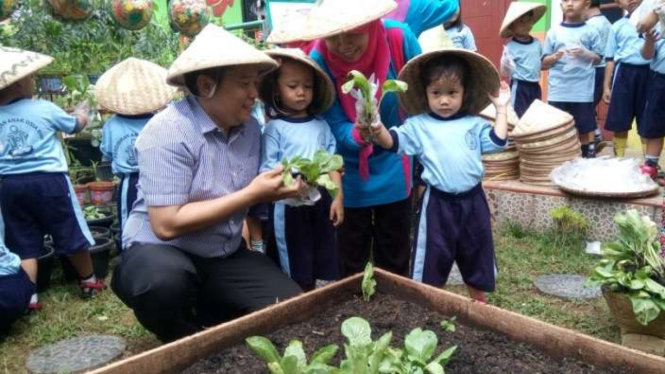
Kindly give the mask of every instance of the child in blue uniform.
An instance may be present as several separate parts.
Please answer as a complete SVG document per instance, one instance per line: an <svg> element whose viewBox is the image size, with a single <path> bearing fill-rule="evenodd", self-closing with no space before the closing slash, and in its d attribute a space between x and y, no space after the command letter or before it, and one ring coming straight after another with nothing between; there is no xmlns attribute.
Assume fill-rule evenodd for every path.
<svg viewBox="0 0 665 374"><path fill-rule="evenodd" d="M564 20L560 25L553 27L547 34L543 52L542 65L542 70L549 70L548 83L548 100L549 104L571 114L574 118L582 148L583 157L595 158L595 146L593 142L594 132L597 127L593 102L594 95L595 67L602 59L602 46L599 33L596 28L585 23L585 13L589 0L562 0L561 5L564 15Z"/></svg>
<svg viewBox="0 0 665 374"><path fill-rule="evenodd" d="M505 149L507 134L507 106L511 100L509 86L502 82L499 96L489 96L500 89L499 77L491 62L478 54L457 49L445 49L424 54L409 62L400 73L399 79L408 83L410 89L399 98L403 108L412 116L402 126L388 130L381 123L371 128L380 146L395 152L416 156L425 169L421 177L428 187L421 202L421 211L412 256L411 274L414 280L437 286L445 285L454 261L458 264L471 298L485 303L485 293L495 290L495 260L489 210L481 184L484 173L481 155ZM491 99L497 110L496 124L494 130L489 122L477 115Z"/></svg>
<svg viewBox="0 0 665 374"><path fill-rule="evenodd" d="M475 43L475 38L470 28L463 23L462 18L461 6L458 12L451 20L444 23L443 26L452 42L455 47L472 51L477 51L477 47Z"/></svg>
<svg viewBox="0 0 665 374"><path fill-rule="evenodd" d="M10 328L11 324L24 315L29 303L35 287L22 267L20 258L9 250L4 244L0 232L0 334L2 334Z"/></svg>
<svg viewBox="0 0 665 374"><path fill-rule="evenodd" d="M530 35L532 27L546 12L546 6L538 3L520 2L512 2L504 20L500 32L500 38L513 38L505 45L504 56L510 59L510 69L505 68L502 60L502 71L510 70L512 101L513 108L520 118L536 99L541 99L542 93L540 85L540 78L542 47L541 42Z"/></svg>
<svg viewBox="0 0 665 374"><path fill-rule="evenodd" d="M615 154L621 158L625 155L628 133L635 119L637 123L638 132L644 139L643 130L644 112L650 72L650 60L643 58L640 51L644 44L644 40L639 34L635 26L629 22L630 14L640 5L641 0L634 1L628 0L615 0L628 15L613 24L608 39L605 55L607 62L604 85L604 101L609 104L609 107L605 129L614 132L614 144Z"/></svg>
<svg viewBox="0 0 665 374"><path fill-rule="evenodd" d="M37 259L42 253L45 233L52 236L56 253L68 257L80 276L79 283L82 297L87 298L106 287L103 282L95 277L88 248L95 243L86 223L67 174L68 168L60 141L56 133L63 132L71 134L82 130L89 121L86 110L78 110L77 116L71 116L49 101L33 100L34 83L31 76L38 70L52 62L53 58L32 52L12 48L0 47L0 176L2 184L0 191L0 205L6 246L20 257L31 281L36 284L37 272ZM30 309L40 309L36 292L31 298Z"/></svg>
<svg viewBox="0 0 665 374"><path fill-rule="evenodd" d="M665 42L658 31L652 30L644 34L645 43L641 50L642 56L646 59L652 59L651 66L651 72L649 80L649 90L647 93L646 104L644 112L644 121L641 135L647 139L647 151L645 164L641 170L650 175L653 179L657 179L658 169L658 161L663 148L663 139L665 136Z"/></svg>
<svg viewBox="0 0 665 374"><path fill-rule="evenodd" d="M607 42L612 25L607 18L602 13L600 9L601 0L591 0L590 5L586 13L586 23L594 27L598 30L601 42L601 47L604 52L606 50ZM595 75L594 98L594 107L596 110L596 118L597 116L597 108L603 96L605 71L606 65L606 60L602 59L600 63L596 67ZM594 133L594 144L603 140L602 133L598 127Z"/></svg>
<svg viewBox="0 0 665 374"><path fill-rule="evenodd" d="M121 234L137 195L137 185L139 177L138 163L134 144L138 135L156 111L167 105L171 101L175 90L166 84L167 70L151 62L134 58L130 58L117 64L102 75L95 86L96 98L101 106L115 113L104 125L101 149L104 159L112 162L113 173L121 178L121 182L117 197L117 203L119 226Z"/></svg>
<svg viewBox="0 0 665 374"><path fill-rule="evenodd" d="M263 79L260 89L260 97L269 109L270 120L265 127L260 172L271 170L280 164L282 160L300 156L311 160L317 151L322 150L335 153L336 142L327 122L315 116L326 110L332 105L335 96L333 83L313 60L297 49L284 49L266 52L281 63L280 68ZM306 291L314 288L316 280L337 280L340 275L340 267L335 240L335 228L343 222L344 212L340 173L335 171L329 175L339 189L337 197L333 200L324 188L319 188L321 198L312 205L298 206L289 206L282 202L275 203L272 208L271 221L272 235L282 269L287 274Z"/></svg>

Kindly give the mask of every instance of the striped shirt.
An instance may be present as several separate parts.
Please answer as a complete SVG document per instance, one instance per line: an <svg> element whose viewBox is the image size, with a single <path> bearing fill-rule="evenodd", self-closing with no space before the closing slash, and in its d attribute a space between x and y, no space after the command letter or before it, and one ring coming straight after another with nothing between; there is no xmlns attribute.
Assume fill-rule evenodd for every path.
<svg viewBox="0 0 665 374"><path fill-rule="evenodd" d="M188 253L205 258L227 256L235 252L241 243L241 231L246 209L214 225L169 241L159 240L152 230L147 212L147 207L172 206L218 198L243 189L257 176L259 167L261 132L254 117L231 131L228 137L218 128L193 97L189 96L184 100L170 105L150 120L137 139L136 145L140 174L137 199L123 232L123 247L128 248L136 244L164 244L174 246Z"/></svg>

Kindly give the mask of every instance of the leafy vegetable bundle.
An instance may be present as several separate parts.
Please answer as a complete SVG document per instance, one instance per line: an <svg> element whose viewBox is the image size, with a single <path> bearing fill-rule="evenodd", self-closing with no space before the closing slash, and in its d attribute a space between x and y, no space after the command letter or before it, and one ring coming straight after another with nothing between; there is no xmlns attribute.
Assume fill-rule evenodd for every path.
<svg viewBox="0 0 665 374"><path fill-rule="evenodd" d="M382 100L389 92L406 92L408 86L406 82L395 80L386 80L381 87L381 98L377 103L376 98L376 94L379 88L377 80L373 74L369 80L359 71L353 70L348 74L349 80L342 87L342 91L346 94L351 94L356 100L357 120L362 124L368 126L378 121L377 117Z"/></svg>
<svg viewBox="0 0 665 374"><path fill-rule="evenodd" d="M107 213L103 210L98 207L94 206L89 206L84 208L83 209L83 213L86 220L90 220L99 219L107 217Z"/></svg>
<svg viewBox="0 0 665 374"><path fill-rule="evenodd" d="M287 186L291 186L295 181L294 176L300 176L304 182L311 186L317 186L324 187L334 199L339 192L337 186L330 178L328 174L333 171L337 171L343 167L344 163L341 156L328 153L326 150L318 150L315 154L312 160L298 156L294 157L290 161L285 158L281 161L284 168L282 175L283 182Z"/></svg>

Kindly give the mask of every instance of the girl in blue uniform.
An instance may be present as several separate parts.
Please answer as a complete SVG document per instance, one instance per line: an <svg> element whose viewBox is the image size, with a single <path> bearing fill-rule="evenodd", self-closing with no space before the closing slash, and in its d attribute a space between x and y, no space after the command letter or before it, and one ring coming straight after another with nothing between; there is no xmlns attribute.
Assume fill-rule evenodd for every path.
<svg viewBox="0 0 665 374"><path fill-rule="evenodd" d="M409 62L400 73L399 79L408 83L410 89L400 96L400 104L412 116L402 126L388 130L381 123L371 128L380 146L388 150L417 157L424 169L422 176L427 188L421 203L421 208L412 257L411 275L414 280L437 286L445 285L454 261L458 264L471 298L485 303L485 293L495 290L495 260L489 210L481 184L484 173L482 154L500 151L505 147L507 135L507 106L510 101L510 90L506 83L499 84L499 76L491 62L476 53L455 49L443 50L424 54ZM486 120L477 115L491 100L497 111L495 128Z"/></svg>
<svg viewBox="0 0 665 374"><path fill-rule="evenodd" d="M336 142L327 122L317 116L332 105L334 98L334 90L332 82L313 60L298 49L285 49L266 52L281 63L280 68L263 79L260 90L260 97L267 106L271 119L267 124L263 135L261 172L271 170L280 165L283 159L289 160L296 156L312 159L315 153L321 149L335 154ZM276 202L271 209L272 246L276 246L279 262L283 271L306 291L314 288L316 280L336 280L341 275L335 240L335 228L343 222L344 212L340 172L330 172L330 177L340 190L334 200L325 189L319 187L320 199L310 204L299 206L290 206L282 202Z"/></svg>
<svg viewBox="0 0 665 374"><path fill-rule="evenodd" d="M463 23L462 18L461 6L460 9L452 19L444 23L443 26L452 42L455 47L475 52L477 51L477 47L475 43L475 38L470 28Z"/></svg>
<svg viewBox="0 0 665 374"><path fill-rule="evenodd" d="M57 132L72 134L81 131L89 121L88 112L80 108L72 117L51 102L32 99L34 89L33 74L53 61L52 57L13 48L0 47L0 205L1 215L0 226L4 232L6 246L21 258L23 266L31 281L35 284L37 276L37 258L42 255L44 234L51 234L56 252L62 256L68 256L79 275L79 284L82 297L88 298L105 288L103 280L98 280L93 273L92 263L88 248L95 243L86 223L67 174L69 170ZM29 309L41 308L36 292L31 297Z"/></svg>
<svg viewBox="0 0 665 374"><path fill-rule="evenodd" d="M647 151L645 163L642 167L642 172L650 175L653 179L657 179L659 159L663 148L663 140L665 136L665 40L661 39L661 35L655 30L651 30L644 35L645 43L641 51L642 56L646 59L652 59L651 66L651 72L649 81L650 88L647 94L647 98L644 113L644 125L641 133L647 140ZM662 178L659 182L661 185L665 184Z"/></svg>
<svg viewBox="0 0 665 374"><path fill-rule="evenodd" d="M95 87L96 98L101 106L115 113L104 125L101 149L105 161L111 161L113 173L121 178L121 182L117 197L118 220L121 234L137 195L137 185L139 177L138 162L136 158L135 141L141 131L156 111L166 106L171 100L175 91L165 83L167 70L151 62L133 58L129 58L116 65L103 74L98 81Z"/></svg>

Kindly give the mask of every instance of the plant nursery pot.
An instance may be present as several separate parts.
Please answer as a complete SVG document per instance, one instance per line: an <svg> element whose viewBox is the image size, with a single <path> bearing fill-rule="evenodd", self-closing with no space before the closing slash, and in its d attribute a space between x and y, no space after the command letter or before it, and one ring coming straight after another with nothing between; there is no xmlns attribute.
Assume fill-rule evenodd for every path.
<svg viewBox="0 0 665 374"><path fill-rule="evenodd" d="M108 269L110 252L113 248L115 244L110 237L100 237L95 239L96 244L90 247L89 250L93 265L94 274L99 278L105 278L108 274ZM60 257L63 270L63 274L66 281L70 282L78 279L78 274L68 258L64 256Z"/></svg>
<svg viewBox="0 0 665 374"><path fill-rule="evenodd" d="M417 307L426 317L419 317L415 323L422 324L428 319L430 328L439 325L441 316L457 316L458 330L475 331L469 335L486 332L497 335L489 344L502 345L506 342L517 350L529 345L536 356L549 357L553 366L572 359L576 368L591 367L594 372L614 370L633 374L662 373L665 366L665 358L637 351L496 307L472 301L468 298L398 276L379 269L374 269L377 295L367 303L359 296L362 274L356 275L285 301L280 302L248 315L209 328L195 334L92 371L90 374L155 374L179 372L196 363L197 370L187 370L193 373L201 372L202 367L226 368L228 372L241 372L245 373L266 372L264 363L259 370L244 367L230 368L232 364L238 362L239 352L243 352L243 357L253 356L245 347L245 339L252 335L286 334L295 339L296 329L302 342L319 333L310 329L314 324L327 331L332 331L325 326L332 325L338 335L341 320L337 313L341 304L357 306L365 311L376 310L381 314L387 329L394 329L410 317L406 313ZM510 351L502 356L486 357L491 352L484 350L475 354L476 361L456 361L458 351L452 357L451 364L463 367L482 365L486 368L492 367L497 359L514 361L516 372L542 372L542 365L531 371L518 365L523 357ZM377 300L379 296L395 298L401 305L401 314L396 310L386 308ZM471 343L458 346L459 353L472 352L475 346ZM206 359L200 366L196 361ZM399 344L396 337L391 344ZM429 320L428 314L437 315ZM406 331L419 326L409 326ZM343 355L343 348L336 355Z"/></svg>
<svg viewBox="0 0 665 374"><path fill-rule="evenodd" d="M618 323L622 334L638 334L655 336L661 339L665 339L665 313L661 313L656 319L652 321L646 326L639 323L633 311L630 299L625 294L611 291L608 287L603 287L602 292L611 313Z"/></svg>
<svg viewBox="0 0 665 374"><path fill-rule="evenodd" d="M96 226L89 226L89 228L94 239L96 240L99 238L111 238L112 236L111 231L109 228Z"/></svg>
<svg viewBox="0 0 665 374"><path fill-rule="evenodd" d="M116 233L113 237L114 237L114 239L117 251L120 253L122 252L122 239L120 235L120 233Z"/></svg>
<svg viewBox="0 0 665 374"><path fill-rule="evenodd" d="M112 202L115 188L115 184L112 182L91 182L87 184L90 191L90 200L91 204L96 205L107 205Z"/></svg>
<svg viewBox="0 0 665 374"><path fill-rule="evenodd" d="M101 163L97 165L95 169L96 173L95 176L96 177L98 181L108 182L112 181L114 176L112 170L112 164L109 162L101 162Z"/></svg>
<svg viewBox="0 0 665 374"><path fill-rule="evenodd" d="M97 227L110 228L114 220L114 217L112 212L103 212L106 216L102 218L85 220L89 228L92 226L93 227Z"/></svg>
<svg viewBox="0 0 665 374"><path fill-rule="evenodd" d="M37 291L41 292L47 289L50 285L52 271L54 262L55 252L53 247L45 244L43 247L43 254L37 259L38 263L37 286Z"/></svg>
<svg viewBox="0 0 665 374"><path fill-rule="evenodd" d="M88 190L89 190L87 185L74 185L75 194L80 206L82 207L87 204L86 203L88 199Z"/></svg>
<svg viewBox="0 0 665 374"><path fill-rule="evenodd" d="M118 221L114 221L109 228L113 235L115 235L119 233L120 232L119 223Z"/></svg>

